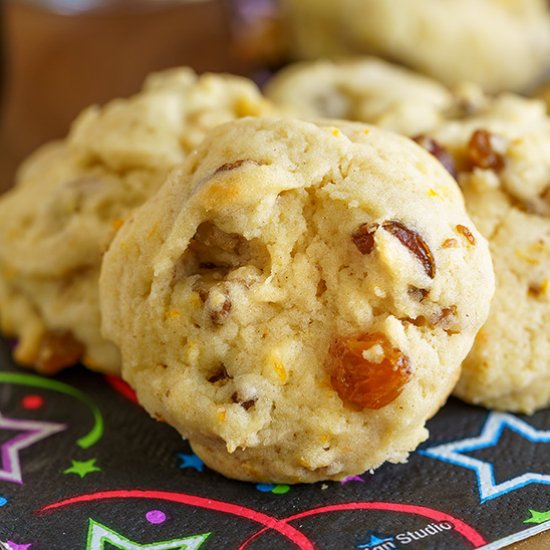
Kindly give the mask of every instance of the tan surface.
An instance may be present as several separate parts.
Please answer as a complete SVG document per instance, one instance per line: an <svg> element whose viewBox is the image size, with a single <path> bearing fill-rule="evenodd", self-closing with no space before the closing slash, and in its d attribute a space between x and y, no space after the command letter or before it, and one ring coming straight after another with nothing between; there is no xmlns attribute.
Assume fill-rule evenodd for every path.
<svg viewBox="0 0 550 550"><path fill-rule="evenodd" d="M521 542L506 547L507 550L548 550L550 547L550 532L545 532Z"/></svg>

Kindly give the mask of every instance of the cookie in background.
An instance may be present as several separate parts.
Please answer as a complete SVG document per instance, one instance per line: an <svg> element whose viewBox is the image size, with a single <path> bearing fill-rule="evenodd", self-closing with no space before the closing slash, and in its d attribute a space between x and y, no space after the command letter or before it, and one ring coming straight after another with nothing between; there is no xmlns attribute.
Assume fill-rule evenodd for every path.
<svg viewBox="0 0 550 550"><path fill-rule="evenodd" d="M338 60L318 60L311 62L300 62L289 65L274 75L265 87L265 95L280 108L291 115L308 119L325 118L343 119L365 122L410 135L418 133L431 128L443 119L443 115L454 103L453 93L442 84L405 68L388 63L376 57L352 57Z"/></svg>
<svg viewBox="0 0 550 550"><path fill-rule="evenodd" d="M181 68L150 75L140 93L130 98L113 100L104 107L89 107L77 118L67 139L41 147L20 168L15 187L0 198L0 321L3 334L18 339L14 354L16 361L48 375L80 361L90 368L107 372L119 372L119 350L101 337L98 289L98 277L103 254L131 211L154 193L174 166L182 161L201 140L209 128L237 117L270 112L269 106L252 82L238 76L207 74L199 77L190 69Z"/></svg>
<svg viewBox="0 0 550 550"><path fill-rule="evenodd" d="M283 0L285 23L288 29L290 53L296 59L310 59L355 54L373 54L404 65L434 78L448 85L454 85L463 81L475 82L488 92L497 92L507 90L524 91L538 82L550 66L550 10L546 0L354 0Z"/></svg>

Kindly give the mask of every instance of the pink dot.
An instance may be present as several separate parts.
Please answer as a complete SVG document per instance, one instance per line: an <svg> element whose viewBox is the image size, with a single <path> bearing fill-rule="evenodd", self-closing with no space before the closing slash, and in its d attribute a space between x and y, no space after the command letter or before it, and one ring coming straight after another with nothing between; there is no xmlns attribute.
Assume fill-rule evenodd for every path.
<svg viewBox="0 0 550 550"><path fill-rule="evenodd" d="M38 395L31 394L23 397L21 404L25 409L34 410L41 408L44 404L44 400L42 396Z"/></svg>
<svg viewBox="0 0 550 550"><path fill-rule="evenodd" d="M152 510L146 513L146 518L149 523L154 524L159 524L163 523L166 519L166 514L159 510Z"/></svg>

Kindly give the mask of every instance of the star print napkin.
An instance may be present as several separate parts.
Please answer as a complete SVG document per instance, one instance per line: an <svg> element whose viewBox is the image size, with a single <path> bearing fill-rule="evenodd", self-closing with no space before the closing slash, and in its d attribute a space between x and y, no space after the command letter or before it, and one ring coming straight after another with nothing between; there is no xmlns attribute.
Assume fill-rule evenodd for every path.
<svg viewBox="0 0 550 550"><path fill-rule="evenodd" d="M17 368L11 361L7 345L0 341L0 549L5 550L183 550L216 548L233 549L369 549L373 550L416 549L456 550L478 548L492 550L550 527L550 410L528 417L487 411L451 400L429 424L431 438L402 465L385 465L372 474L353 476L343 481L293 486L233 482L207 469L174 430L149 418L136 402L132 392L121 380L76 368L51 379Z"/></svg>

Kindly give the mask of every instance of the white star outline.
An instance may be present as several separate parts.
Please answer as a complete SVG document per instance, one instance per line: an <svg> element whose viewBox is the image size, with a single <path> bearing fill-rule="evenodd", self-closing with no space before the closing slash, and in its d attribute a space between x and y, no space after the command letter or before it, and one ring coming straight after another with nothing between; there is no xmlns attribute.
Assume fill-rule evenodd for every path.
<svg viewBox="0 0 550 550"><path fill-rule="evenodd" d="M89 527L87 545L87 550L104 550L106 542L115 547L121 550L147 550L198 550L210 535L210 533L186 537L181 539L147 544L142 544L136 543L94 520L89 517Z"/></svg>
<svg viewBox="0 0 550 550"><path fill-rule="evenodd" d="M0 481L15 482L13 483L23 484L22 473L19 452L24 449L43 439L66 429L66 425L47 421L43 421L9 418L4 416L0 412L0 429L12 430L22 432L14 436L0 445Z"/></svg>
<svg viewBox="0 0 550 550"><path fill-rule="evenodd" d="M479 436L460 440L432 447L419 451L419 453L430 457L475 471L480 499L482 503L533 483L550 485L550 475L527 472L521 475L500 483L495 483L493 467L492 463L483 461L461 453L483 449L497 445L505 427L532 442L550 443L550 431L540 431L511 414L496 412L491 412L488 417Z"/></svg>

